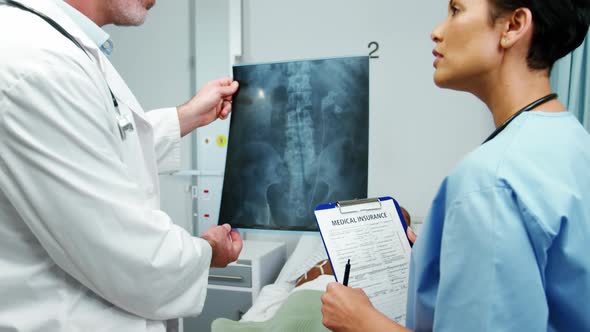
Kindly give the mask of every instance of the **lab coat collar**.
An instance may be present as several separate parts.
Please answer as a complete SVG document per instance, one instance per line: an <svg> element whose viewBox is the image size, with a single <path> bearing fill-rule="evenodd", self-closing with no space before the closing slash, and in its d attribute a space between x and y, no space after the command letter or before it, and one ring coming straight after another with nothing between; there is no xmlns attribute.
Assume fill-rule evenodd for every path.
<svg viewBox="0 0 590 332"><path fill-rule="evenodd" d="M63 0L53 0L71 20L75 22L86 35L104 52L105 50L105 44L110 44L110 38L109 34L100 27L86 16L73 7ZM109 56L108 52L106 55Z"/></svg>

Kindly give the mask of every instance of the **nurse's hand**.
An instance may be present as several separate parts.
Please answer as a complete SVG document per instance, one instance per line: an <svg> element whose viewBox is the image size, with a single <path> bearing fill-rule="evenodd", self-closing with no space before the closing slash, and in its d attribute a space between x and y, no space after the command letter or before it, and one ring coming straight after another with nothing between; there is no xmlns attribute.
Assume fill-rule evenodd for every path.
<svg viewBox="0 0 590 332"><path fill-rule="evenodd" d="M323 317L322 322L325 327L332 331L338 332L367 331L409 331L388 318L375 309L367 296L362 289L347 287L333 281L333 283L328 284L326 292L321 296L322 306L321 310Z"/></svg>
<svg viewBox="0 0 590 332"><path fill-rule="evenodd" d="M231 110L231 106L232 98L239 86L237 81L233 81L230 77L207 82L189 101L182 105L177 107L177 111L180 124L181 136L184 136L193 130L199 127L204 126L212 122L218 118L223 119L227 118Z"/></svg>
<svg viewBox="0 0 590 332"><path fill-rule="evenodd" d="M202 236L202 238L208 241L212 248L212 252L211 267L225 267L230 263L236 261L243 247L243 243L239 233L236 231L232 231L230 224L224 224L220 226L211 226Z"/></svg>
<svg viewBox="0 0 590 332"><path fill-rule="evenodd" d="M417 236L413 229L408 226L407 229L407 236L409 240L412 244L414 244L417 238Z"/></svg>

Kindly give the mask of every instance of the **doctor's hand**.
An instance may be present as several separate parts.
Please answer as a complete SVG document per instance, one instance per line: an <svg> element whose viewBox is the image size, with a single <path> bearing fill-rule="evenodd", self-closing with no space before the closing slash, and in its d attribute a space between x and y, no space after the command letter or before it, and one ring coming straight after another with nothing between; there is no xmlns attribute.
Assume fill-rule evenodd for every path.
<svg viewBox="0 0 590 332"><path fill-rule="evenodd" d="M223 119L227 118L231 110L231 106L232 98L238 88L238 82L228 78L225 78L207 82L189 101L182 105L177 107L177 111L180 124L181 136L184 136L193 130L199 127L204 126L212 122L218 118Z"/></svg>
<svg viewBox="0 0 590 332"><path fill-rule="evenodd" d="M239 233L231 230L231 226L228 224L224 224L220 226L211 226L202 236L202 238L208 241L212 248L212 252L211 267L225 267L230 263L236 261L243 247L243 243Z"/></svg>
<svg viewBox="0 0 590 332"><path fill-rule="evenodd" d="M323 317L322 322L324 326L332 331L339 332L366 331L410 331L386 317L374 308L369 299L362 289L356 288L351 288L338 283L334 282L328 284L326 292L321 296L322 306L321 310Z"/></svg>

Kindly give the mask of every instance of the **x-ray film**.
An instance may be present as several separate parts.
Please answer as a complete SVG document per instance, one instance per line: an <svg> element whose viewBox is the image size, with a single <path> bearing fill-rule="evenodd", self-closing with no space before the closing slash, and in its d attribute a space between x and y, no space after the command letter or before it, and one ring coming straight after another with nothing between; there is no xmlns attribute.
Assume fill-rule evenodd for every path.
<svg viewBox="0 0 590 332"><path fill-rule="evenodd" d="M234 96L221 205L219 223L231 223L232 227L290 230L317 230L314 214L315 207L322 203L367 197L368 157L369 57L347 57L301 61L234 66L233 71L234 79L240 83L239 92Z"/></svg>

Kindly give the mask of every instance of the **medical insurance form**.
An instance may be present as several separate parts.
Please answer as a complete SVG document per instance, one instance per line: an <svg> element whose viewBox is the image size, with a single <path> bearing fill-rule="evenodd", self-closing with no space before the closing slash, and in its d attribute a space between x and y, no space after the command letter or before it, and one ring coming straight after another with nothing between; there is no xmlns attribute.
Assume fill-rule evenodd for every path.
<svg viewBox="0 0 590 332"><path fill-rule="evenodd" d="M370 299L374 307L390 318L405 326L410 254L411 249L406 236L405 224L400 216L400 211L394 199L388 197L380 199L357 201L361 204L348 203L344 206L334 203L321 206L316 209L315 214L326 250L336 277L337 281L342 281L346 264L349 258L351 266L348 286L356 288L362 288Z"/></svg>

